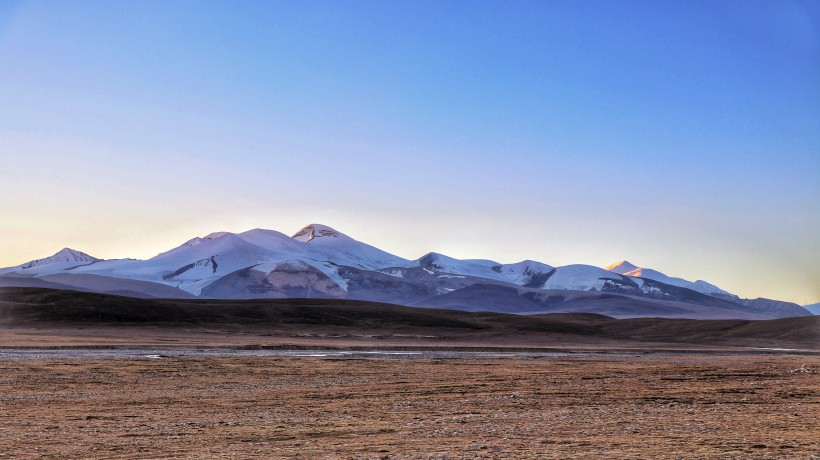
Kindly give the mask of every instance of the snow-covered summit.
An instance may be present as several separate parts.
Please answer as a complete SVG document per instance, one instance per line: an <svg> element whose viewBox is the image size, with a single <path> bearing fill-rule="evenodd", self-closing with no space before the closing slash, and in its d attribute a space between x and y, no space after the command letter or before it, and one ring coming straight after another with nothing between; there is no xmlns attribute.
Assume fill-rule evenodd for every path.
<svg viewBox="0 0 820 460"><path fill-rule="evenodd" d="M237 234L240 238L250 243L264 248L269 251L277 253L288 254L288 257L297 257L297 253L304 251L304 245L297 240L278 231L258 228Z"/></svg>
<svg viewBox="0 0 820 460"><path fill-rule="evenodd" d="M204 237L195 237L183 243L180 247L189 247L197 245L202 243L206 241L215 239L230 233L225 231L221 231L217 232L213 232L209 234ZM160 256L165 253L161 253L157 255Z"/></svg>
<svg viewBox="0 0 820 460"><path fill-rule="evenodd" d="M704 281L700 280L693 282L681 278L671 277L654 269L638 267L626 261L620 261L607 266L605 270L634 278L643 278L661 282L669 285L691 289L701 293L709 295L728 296L734 295L716 286Z"/></svg>
<svg viewBox="0 0 820 460"><path fill-rule="evenodd" d="M57 263L78 263L80 264L93 262L101 260L82 252L69 248L64 248L51 256L44 258L31 261L21 265L20 268L27 269Z"/></svg>
<svg viewBox="0 0 820 460"><path fill-rule="evenodd" d="M342 234L331 227L319 224L311 224L304 227L292 236L295 239L302 242L309 242L315 239L328 238L339 238L341 237L349 239L347 236Z"/></svg>
<svg viewBox="0 0 820 460"><path fill-rule="evenodd" d="M97 262L101 260L80 251L69 248L64 248L51 256L30 261L17 266L0 269L0 274L11 273L20 273L30 275L39 275L49 273L53 273L72 268Z"/></svg>
<svg viewBox="0 0 820 460"><path fill-rule="evenodd" d="M235 234L227 232L221 232L221 235L214 238L205 237L197 244L191 245L186 243L178 247L155 256L149 260L166 262L167 261L172 264L180 264L189 263L200 259L218 255L241 252L247 254L265 253L262 249L246 241Z"/></svg>
<svg viewBox="0 0 820 460"><path fill-rule="evenodd" d="M541 287L554 270L552 266L539 262L528 260L512 264L501 264L492 260L476 259L456 259L439 253L431 252L415 261L418 266L431 274L437 274L438 276L461 275L491 279L529 287Z"/></svg>
<svg viewBox="0 0 820 460"><path fill-rule="evenodd" d="M620 277L608 271L598 267L582 264L572 264L570 265L556 267L555 271L552 276L548 279L544 285L544 289L558 289L587 291L591 290L596 291L600 291L606 283L608 279L616 279Z"/></svg>
<svg viewBox="0 0 820 460"><path fill-rule="evenodd" d="M312 247L315 257L321 257L336 264L365 269L375 269L391 267L401 267L408 266L409 261L352 238L328 226L319 224L310 224L302 229L293 236L293 240L307 244Z"/></svg>
<svg viewBox="0 0 820 460"><path fill-rule="evenodd" d="M621 260L623 261L616 262L605 267L604 269L610 271L623 275L639 268L633 264L625 260Z"/></svg>
<svg viewBox="0 0 820 460"><path fill-rule="evenodd" d="M465 260L457 259L435 252L430 252L417 260L418 265L426 270L444 273L456 273L473 276L482 276L492 272L492 267L500 264L490 260L473 259Z"/></svg>

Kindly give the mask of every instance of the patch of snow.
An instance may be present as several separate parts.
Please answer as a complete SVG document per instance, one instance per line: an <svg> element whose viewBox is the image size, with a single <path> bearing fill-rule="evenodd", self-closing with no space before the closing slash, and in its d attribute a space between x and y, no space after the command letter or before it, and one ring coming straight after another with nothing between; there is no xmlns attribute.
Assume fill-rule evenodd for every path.
<svg viewBox="0 0 820 460"><path fill-rule="evenodd" d="M390 270L382 270L381 273L387 274L387 275L400 278L404 278L404 274L402 270L398 269L394 269Z"/></svg>
<svg viewBox="0 0 820 460"><path fill-rule="evenodd" d="M588 291L599 291L604 285L607 279L615 279L620 277L612 272L594 266L579 264L556 267L555 272L547 281L543 289L562 289Z"/></svg>

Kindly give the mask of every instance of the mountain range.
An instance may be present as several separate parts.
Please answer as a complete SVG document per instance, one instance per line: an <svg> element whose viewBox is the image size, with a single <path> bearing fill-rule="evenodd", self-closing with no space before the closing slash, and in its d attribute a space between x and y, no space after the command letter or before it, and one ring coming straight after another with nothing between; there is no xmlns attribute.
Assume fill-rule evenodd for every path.
<svg viewBox="0 0 820 460"><path fill-rule="evenodd" d="M291 236L273 230L255 229L240 233L218 232L195 238L146 260L126 259L103 260L67 247L51 256L0 270L0 286L57 288L113 294L132 297L239 299L266 298L330 298L364 300L433 308L530 314L538 313L579 312L597 313L621 318L635 317L768 319L795 316L811 316L810 312L796 304L768 299L743 299L703 280L689 281L622 261L603 268L579 264L556 267L531 260L510 264L478 259L462 260L431 252L415 260L404 259L350 237L327 226L312 223Z"/></svg>

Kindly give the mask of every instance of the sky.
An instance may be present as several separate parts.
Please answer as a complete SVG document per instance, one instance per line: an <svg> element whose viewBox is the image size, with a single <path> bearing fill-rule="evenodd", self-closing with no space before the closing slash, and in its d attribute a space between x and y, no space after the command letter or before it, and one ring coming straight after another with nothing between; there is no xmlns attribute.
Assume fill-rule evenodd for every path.
<svg viewBox="0 0 820 460"><path fill-rule="evenodd" d="M484 258L506 263L532 258L555 266L576 263L604 266L621 259L690 280L703 279L743 297L767 297L807 304L820 299L820 2L792 0L588 1L423 1L31 1L4 0L0 10L0 266L12 266L71 247L101 258L147 258L207 232L269 228L292 234L308 223L321 223L400 256L415 259L432 250L459 258Z"/></svg>

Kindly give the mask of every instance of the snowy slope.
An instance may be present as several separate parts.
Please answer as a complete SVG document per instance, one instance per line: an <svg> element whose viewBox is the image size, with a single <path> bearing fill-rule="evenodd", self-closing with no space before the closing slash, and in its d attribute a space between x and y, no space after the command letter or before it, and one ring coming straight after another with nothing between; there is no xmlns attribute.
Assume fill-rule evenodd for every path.
<svg viewBox="0 0 820 460"><path fill-rule="evenodd" d="M386 266L408 266L410 262L353 239L327 226L315 224L304 228L294 238L273 230L255 229L238 234L227 232L214 233L202 238L194 238L173 249L162 253L146 261L119 261L110 263L102 262L98 265L77 272L136 279L166 284L199 295L204 287L225 276L239 270L250 268L268 275L284 263L294 266L304 264L323 273L342 289L346 289L346 281L338 273L338 267L347 266L370 269Z"/></svg>
<svg viewBox="0 0 820 460"><path fill-rule="evenodd" d="M276 257L292 258L299 254L305 250L305 245L278 231L262 229L252 229L235 235L249 243L265 249L267 253Z"/></svg>
<svg viewBox="0 0 820 460"><path fill-rule="evenodd" d="M230 232L219 231L221 232L214 232L204 237L195 237L187 241L178 247L165 252L159 254L154 257L160 257L172 252L181 250L183 248L195 246L208 241L212 240L229 233Z"/></svg>
<svg viewBox="0 0 820 460"><path fill-rule="evenodd" d="M431 274L435 274L439 277L446 277L467 276L484 278L530 287L541 287L553 270L552 266L538 262L528 260L512 264L500 264L492 260L474 259L460 260L437 253L431 252L416 261L417 265Z"/></svg>
<svg viewBox="0 0 820 460"><path fill-rule="evenodd" d="M579 264L574 264L565 266L557 267L543 287L545 289L558 289L588 291L593 290L600 291L608 279L612 279L619 280L621 277L617 274L594 266Z"/></svg>
<svg viewBox="0 0 820 460"><path fill-rule="evenodd" d="M0 274L13 272L36 276L62 273L69 269L71 273L147 281L169 285L199 295L202 288L222 277L239 270L254 267L260 271L274 271L278 265L286 262L298 265L303 263L323 273L345 290L346 282L338 273L338 266L350 266L369 270L386 266L411 266L411 262L355 240L326 226L315 224L306 227L293 238L272 230L256 229L238 234L227 232L216 232L203 237L192 238L179 246L147 260L136 260L130 259L102 261L79 252L66 249L51 257L4 269Z"/></svg>
<svg viewBox="0 0 820 460"><path fill-rule="evenodd" d="M370 270L391 267L408 267L413 265L410 261L386 252L362 242L356 240L330 227L319 224L312 224L303 228L293 236L293 240L308 245L311 249L313 256L341 265Z"/></svg>
<svg viewBox="0 0 820 460"><path fill-rule="evenodd" d="M17 266L0 269L0 274L9 273L13 272L30 275L42 275L56 273L71 268L96 262L100 260L83 252L68 248L64 248L53 255L45 258L30 261Z"/></svg>
<svg viewBox="0 0 820 460"><path fill-rule="evenodd" d="M227 274L268 260L265 250L246 241L231 233L220 232L204 238L195 238L174 249L162 253L148 260L128 260L106 261L72 270L73 273L91 274L156 282L179 288L194 294L198 295L203 287Z"/></svg>
<svg viewBox="0 0 820 460"><path fill-rule="evenodd" d="M605 269L619 274L636 278L645 278L657 281L674 286L682 287L694 290L701 293L709 295L719 295L732 296L734 295L713 285L703 280L698 280L694 282L688 281L680 278L670 277L654 269L644 268L638 267L626 261L620 261L607 266Z"/></svg>
<svg viewBox="0 0 820 460"><path fill-rule="evenodd" d="M526 260L521 262L510 264L503 264L493 268L496 271L503 277L503 281L507 281L520 286L540 288L543 287L548 278L552 276L554 267L540 262L530 260Z"/></svg>
<svg viewBox="0 0 820 460"><path fill-rule="evenodd" d="M633 264L625 260L616 262L604 268L606 270L614 272L619 274L624 275L629 272L633 271L639 268Z"/></svg>
<svg viewBox="0 0 820 460"><path fill-rule="evenodd" d="M492 267L500 265L495 261L474 259L472 260L461 260L449 257L442 254L431 252L420 258L416 262L417 266L421 267L430 273L437 273L492 278L499 273L493 271Z"/></svg>

